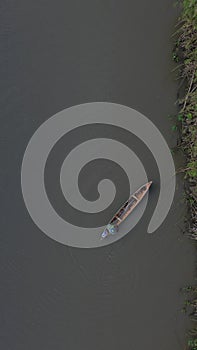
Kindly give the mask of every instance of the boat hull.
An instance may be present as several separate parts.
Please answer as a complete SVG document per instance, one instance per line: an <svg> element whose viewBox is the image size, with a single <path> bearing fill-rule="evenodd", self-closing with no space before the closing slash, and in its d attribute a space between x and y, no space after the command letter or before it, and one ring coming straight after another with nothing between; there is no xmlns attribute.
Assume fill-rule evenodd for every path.
<svg viewBox="0 0 197 350"><path fill-rule="evenodd" d="M148 192L151 185L152 185L152 181L150 181L142 186L129 197L129 198L121 207L116 213L110 221L106 228L103 232L101 236L101 238L106 238L108 235L117 233L119 225L127 218L141 201L147 193Z"/></svg>

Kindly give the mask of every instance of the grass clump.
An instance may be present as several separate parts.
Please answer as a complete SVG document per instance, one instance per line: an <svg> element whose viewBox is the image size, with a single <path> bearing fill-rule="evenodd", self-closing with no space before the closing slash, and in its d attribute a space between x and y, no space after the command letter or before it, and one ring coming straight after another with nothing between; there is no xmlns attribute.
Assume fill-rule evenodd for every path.
<svg viewBox="0 0 197 350"><path fill-rule="evenodd" d="M181 14L178 21L176 35L176 41L173 53L173 58L177 64L178 76L180 80L180 84L178 100L178 107L179 111L176 117L180 133L179 146L184 153L185 161L185 165L183 169L185 180L185 189L188 208L187 231L193 240L197 240L197 0L180 0L179 2ZM189 331L189 337L187 345L187 348L191 350L197 350L197 328L196 324L197 320L197 286L188 286L184 291L188 293L189 299L186 300L184 310L190 310L191 319L195 322L193 329Z"/></svg>
<svg viewBox="0 0 197 350"><path fill-rule="evenodd" d="M189 207L189 232L192 238L197 239L197 189L197 0L183 0L180 2L181 8L181 15L178 24L178 29L176 33L177 38L173 54L173 57L178 64L179 76L181 83L181 87L179 91L178 105L179 109L177 116L180 134L179 146L183 152L186 160L184 168L182 170L185 174L187 199Z"/></svg>

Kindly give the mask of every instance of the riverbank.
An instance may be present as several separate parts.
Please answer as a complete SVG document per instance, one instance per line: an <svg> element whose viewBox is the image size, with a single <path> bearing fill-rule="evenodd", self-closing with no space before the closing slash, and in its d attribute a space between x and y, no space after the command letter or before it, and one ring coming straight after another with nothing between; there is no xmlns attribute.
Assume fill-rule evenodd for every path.
<svg viewBox="0 0 197 350"><path fill-rule="evenodd" d="M197 208L197 0L183 0L181 3L181 14L177 25L178 29L175 34L177 38L173 54L173 58L177 62L178 73L180 81L180 84L178 100L178 107L179 111L177 115L179 133L180 137L178 146L183 152L185 159L185 165L180 171L185 173L185 190L188 212L186 223L186 231L191 239L197 240L197 222L196 218ZM186 307L193 308L189 311L194 322L193 330L189 331L188 349L197 349L197 288L189 286L183 290L189 294L185 303Z"/></svg>

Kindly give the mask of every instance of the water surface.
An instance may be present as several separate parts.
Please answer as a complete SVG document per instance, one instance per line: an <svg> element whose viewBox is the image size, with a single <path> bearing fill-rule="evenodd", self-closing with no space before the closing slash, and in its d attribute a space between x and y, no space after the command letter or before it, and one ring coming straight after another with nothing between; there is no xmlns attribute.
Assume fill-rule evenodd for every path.
<svg viewBox="0 0 197 350"><path fill-rule="evenodd" d="M143 218L132 233L112 245L103 248L86 250L66 247L54 242L42 233L31 220L23 202L20 185L20 166L27 143L35 130L47 119L58 111L76 104L95 101L107 101L123 104L138 110L152 120L163 134L170 146L175 146L175 137L170 131L171 123L167 116L175 112L175 105L177 86L172 74L171 49L171 36L178 13L170 0L132 1L105 0L65 1L34 1L20 0L16 2L2 0L0 15L1 30L0 35L1 80L0 81L2 178L1 191L2 205L0 278L3 283L0 288L1 298L0 321L1 329L0 345L3 350L65 349L76 350L87 349L124 349L177 350L183 347L187 319L180 311L184 299L179 292L180 287L191 282L193 265L192 245L183 240L181 229L184 210L181 181L178 180L175 200L167 219L154 235L146 235L148 219ZM152 174L157 178L157 171L153 163ZM154 203L157 197L156 192L152 194ZM82 184L88 178L82 174ZM126 187L122 183L122 197ZM143 160L149 164L148 155ZM149 218L153 209L149 207Z"/></svg>

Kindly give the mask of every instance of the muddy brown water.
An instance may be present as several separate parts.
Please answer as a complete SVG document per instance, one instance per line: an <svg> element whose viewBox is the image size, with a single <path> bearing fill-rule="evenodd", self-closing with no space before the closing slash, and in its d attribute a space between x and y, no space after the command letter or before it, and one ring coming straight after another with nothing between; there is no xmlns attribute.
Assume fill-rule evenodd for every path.
<svg viewBox="0 0 197 350"><path fill-rule="evenodd" d="M0 91L1 119L1 195L0 274L0 348L4 350L35 350L124 349L176 350L183 348L185 331L189 325L187 317L180 311L183 305L184 296L179 292L180 287L191 283L193 278L194 252L192 245L182 237L184 207L183 203L182 180L178 179L175 199L170 212L162 226L152 235L146 234L148 217L141 220L132 232L114 244L98 249L78 249L64 246L53 241L43 234L30 219L22 198L20 184L20 167L25 148L34 131L48 118L64 108L85 102L100 101L116 102L136 109L151 119L163 134L170 146L175 145L175 135L170 131L171 123L167 116L175 112L177 86L172 73L171 51L172 47L171 36L177 16L177 11L170 0L132 1L89 1L8 1L2 0L0 7L0 51L1 69ZM81 178L85 185L86 176L82 174Z"/></svg>

